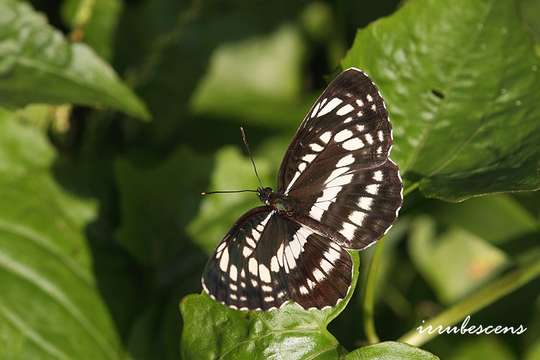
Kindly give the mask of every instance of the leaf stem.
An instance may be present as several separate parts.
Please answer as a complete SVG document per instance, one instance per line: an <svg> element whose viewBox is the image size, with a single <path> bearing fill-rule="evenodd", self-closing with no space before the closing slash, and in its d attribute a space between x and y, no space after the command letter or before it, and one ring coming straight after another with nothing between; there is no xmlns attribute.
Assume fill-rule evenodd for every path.
<svg viewBox="0 0 540 360"><path fill-rule="evenodd" d="M540 258L538 258L504 276L447 309L422 325L423 329L427 329L430 325L434 329L441 325L444 330L447 326L451 326L475 312L478 311L517 289L540 275ZM421 333L416 329L412 329L397 340L415 346L420 346L438 335L438 331L425 331Z"/></svg>
<svg viewBox="0 0 540 360"><path fill-rule="evenodd" d="M377 277L383 251L384 237L378 241L368 269L365 291L362 306L364 331L365 331L367 339L370 344L379 343L379 338L376 331L374 319L375 286L376 288ZM419 187L419 182L415 182L408 186L403 193L403 199Z"/></svg>
<svg viewBox="0 0 540 360"><path fill-rule="evenodd" d="M366 334L368 342L372 344L378 343L380 341L376 331L374 320L374 312L375 292L378 270L380 265L381 255L383 251L384 243L384 237L379 240L377 244L368 269L366 285L363 301L363 310L364 330Z"/></svg>
<svg viewBox="0 0 540 360"><path fill-rule="evenodd" d="M412 192L419 188L420 182L415 182L410 185L404 190L403 195L404 198L410 194Z"/></svg>

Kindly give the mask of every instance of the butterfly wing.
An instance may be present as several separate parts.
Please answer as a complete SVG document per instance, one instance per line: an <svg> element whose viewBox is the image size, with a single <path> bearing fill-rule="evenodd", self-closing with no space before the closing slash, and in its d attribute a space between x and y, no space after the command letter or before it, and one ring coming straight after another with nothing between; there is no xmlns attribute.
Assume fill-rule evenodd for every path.
<svg viewBox="0 0 540 360"><path fill-rule="evenodd" d="M340 74L327 88L315 103L302 123L286 153L279 172L279 190L297 202L299 221L307 224L348 248L359 249L367 247L384 234L394 221L402 202L402 184L398 167L388 158L392 143L391 127L384 102L377 88L364 73L356 69L349 69Z"/></svg>
<svg viewBox="0 0 540 360"><path fill-rule="evenodd" d="M313 307L321 309L327 306L332 306L345 297L350 286L352 274L352 265L350 255L343 247L323 237L307 227L284 217L267 207L259 207L248 212L237 222L220 243L206 266L202 281L204 291L217 300L232 308L247 310L267 310L279 307L290 299L305 308Z"/></svg>

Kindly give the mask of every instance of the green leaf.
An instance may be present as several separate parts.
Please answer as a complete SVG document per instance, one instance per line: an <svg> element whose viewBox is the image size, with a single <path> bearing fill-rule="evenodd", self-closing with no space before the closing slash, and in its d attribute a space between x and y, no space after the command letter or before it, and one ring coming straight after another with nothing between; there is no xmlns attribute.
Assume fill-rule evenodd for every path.
<svg viewBox="0 0 540 360"><path fill-rule="evenodd" d="M348 354L345 358L347 360L436 360L440 358L428 352L409 345L397 342L392 342L384 342L360 348Z"/></svg>
<svg viewBox="0 0 540 360"><path fill-rule="evenodd" d="M519 18L515 0L460 0L449 2L433 0L411 0L390 17L379 20L357 34L354 44L341 64L344 68L355 66L364 69L380 87L388 105L394 128L395 146L392 155L409 181L418 182L423 193L427 196L452 201L460 201L473 196L496 192L531 190L540 188L540 82L539 61L534 52L533 42Z"/></svg>
<svg viewBox="0 0 540 360"><path fill-rule="evenodd" d="M358 254L353 252L354 270L352 284L345 299L335 307L321 311L317 310L303 310L298 304L290 303L277 310L266 312L243 312L230 309L216 302L206 295L190 295L183 299L180 306L184 322L181 344L182 354L185 359L259 359L277 358L300 359L336 359L345 351L325 327L344 309L351 297L358 278Z"/></svg>
<svg viewBox="0 0 540 360"><path fill-rule="evenodd" d="M149 119L149 114L144 105L120 80L110 66L104 62L86 45L69 43L60 33L46 23L46 19L24 3L16 0L5 0L0 3L0 77L0 106L17 107L38 102L55 104L70 103L100 107L110 107L143 119Z"/></svg>
<svg viewBox="0 0 540 360"><path fill-rule="evenodd" d="M313 99L300 100L301 80L301 67L305 51L299 29L291 25L285 25L270 35L246 39L236 43L222 45L215 50L210 60L209 69L195 90L192 100L192 110L197 114L203 114L262 123L274 127L294 127L303 118ZM238 62L239 57L242 61Z"/></svg>
<svg viewBox="0 0 540 360"><path fill-rule="evenodd" d="M120 15L122 11L123 5L122 0L65 0L62 9L62 14L64 21L72 28L78 26L80 21L85 21L83 25L83 41L95 50L103 59L110 59L112 54L115 32ZM82 19L80 18L88 15L88 19Z"/></svg>
<svg viewBox="0 0 540 360"><path fill-rule="evenodd" d="M57 155L44 136L37 131L18 122L13 114L0 109L0 200L0 304L0 357L10 359L68 359L81 358L116 359L123 355L120 340L108 309L101 297L94 274L94 258L85 237L85 228L96 216L96 204L88 199L84 201L62 190L56 183L50 172L50 166Z"/></svg>
<svg viewBox="0 0 540 360"><path fill-rule="evenodd" d="M492 279L508 265L507 257L503 252L476 236L457 227L450 228L442 234L436 234L435 223L431 218L423 216L416 219L411 227L411 235L409 241L409 253L413 262L426 280L433 288L442 302L449 304L462 298Z"/></svg>
<svg viewBox="0 0 540 360"><path fill-rule="evenodd" d="M185 229L187 224L193 219L201 200L200 192L206 189L207 177L213 163L209 156L199 155L184 147L180 147L166 159L154 166L155 159L136 155L119 159L115 166L115 171L120 193L121 224L117 232L117 236L122 244L141 262L148 265L157 265L171 259L183 248L188 244ZM189 176L185 175L189 170Z"/></svg>

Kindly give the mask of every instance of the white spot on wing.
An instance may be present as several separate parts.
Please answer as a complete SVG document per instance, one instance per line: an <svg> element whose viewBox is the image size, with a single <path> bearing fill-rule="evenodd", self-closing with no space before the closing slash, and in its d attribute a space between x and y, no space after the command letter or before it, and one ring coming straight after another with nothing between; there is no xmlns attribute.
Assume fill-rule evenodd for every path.
<svg viewBox="0 0 540 360"><path fill-rule="evenodd" d="M245 239L247 243L251 248L255 248L256 246L256 242L251 237L247 236L246 235Z"/></svg>
<svg viewBox="0 0 540 360"><path fill-rule="evenodd" d="M365 135L365 138L368 143L369 144L371 144L369 145L373 144L373 139L372 135L368 133L368 134Z"/></svg>
<svg viewBox="0 0 540 360"><path fill-rule="evenodd" d="M313 205L310 210L310 211L309 215L314 219L318 221L320 221L324 212L323 210L315 205Z"/></svg>
<svg viewBox="0 0 540 360"><path fill-rule="evenodd" d="M274 272L278 272L279 270L279 266L278 261L276 256L273 256L271 259L271 270Z"/></svg>
<svg viewBox="0 0 540 360"><path fill-rule="evenodd" d="M369 94L366 96L366 98L368 102L372 102L373 100L372 96Z"/></svg>
<svg viewBox="0 0 540 360"><path fill-rule="evenodd" d="M290 246L286 246L285 249L285 255L289 269L293 269L296 267L296 263L295 258L291 250Z"/></svg>
<svg viewBox="0 0 540 360"><path fill-rule="evenodd" d="M336 112L337 115L342 116L347 114L354 110L354 107L352 106L353 105L347 104L342 107Z"/></svg>
<svg viewBox="0 0 540 360"><path fill-rule="evenodd" d="M248 268L249 272L254 275L257 275L257 271L258 265L257 261L255 258L251 258L249 259Z"/></svg>
<svg viewBox="0 0 540 360"><path fill-rule="evenodd" d="M380 184L369 184L371 185L367 185L365 189L368 193L375 195L378 193L379 185Z"/></svg>
<svg viewBox="0 0 540 360"><path fill-rule="evenodd" d="M306 154L308 155L303 156L302 160L307 161L305 162L311 163L316 157L316 155L312 154Z"/></svg>
<svg viewBox="0 0 540 360"><path fill-rule="evenodd" d="M222 242L219 246L216 251L216 252L220 253L218 252L224 251L222 250L226 247L227 243L226 242Z"/></svg>
<svg viewBox="0 0 540 360"><path fill-rule="evenodd" d="M320 102L318 102L315 106L311 114L311 118L314 118L318 111L320 106Z"/></svg>
<svg viewBox="0 0 540 360"><path fill-rule="evenodd" d="M384 140L384 135L382 130L379 130L377 133L378 138L380 142L383 142Z"/></svg>
<svg viewBox="0 0 540 360"><path fill-rule="evenodd" d="M325 185L326 184L330 182L334 179L344 174L350 170L350 168L348 167L340 167L336 169L332 171L332 172L329 176L325 181Z"/></svg>
<svg viewBox="0 0 540 360"><path fill-rule="evenodd" d="M333 98L323 107L317 115L317 117L319 117L325 115L335 109L338 105L342 103L342 100L338 98Z"/></svg>
<svg viewBox="0 0 540 360"><path fill-rule="evenodd" d="M335 249L331 247L327 249L327 250L324 254L325 258L332 263L335 263L340 257L340 252ZM355 229L354 227L353 231L354 233L354 229Z"/></svg>
<svg viewBox="0 0 540 360"><path fill-rule="evenodd" d="M349 216L349 220L353 222L355 224L361 227L366 216L366 214L362 212L358 211L353 211Z"/></svg>
<svg viewBox="0 0 540 360"><path fill-rule="evenodd" d="M321 259L320 266L325 273L328 274L330 273L333 268L333 265L329 261L325 259Z"/></svg>
<svg viewBox="0 0 540 360"><path fill-rule="evenodd" d="M289 243L289 245L296 260L297 259L298 259L302 250L302 249L299 242L297 241L293 241Z"/></svg>
<svg viewBox="0 0 540 360"><path fill-rule="evenodd" d="M340 176L334 179L327 184L327 187L341 186L349 184L352 180L354 175L353 174L350 174L346 175Z"/></svg>
<svg viewBox="0 0 540 360"><path fill-rule="evenodd" d="M350 241L354 238L354 233L356 229L356 226L347 222L344 222L342 226L342 228L339 232L347 239Z"/></svg>
<svg viewBox="0 0 540 360"><path fill-rule="evenodd" d="M315 269L313 273L313 275L317 281L321 282L321 281L325 279L325 275L318 269Z"/></svg>
<svg viewBox="0 0 540 360"><path fill-rule="evenodd" d="M375 171L373 175L373 179L377 181L382 181L383 179L383 172L380 170L376 170L378 171Z"/></svg>
<svg viewBox="0 0 540 360"><path fill-rule="evenodd" d="M359 201L358 202L358 206L362 209L366 210L367 211L371 210L371 206L373 202L373 199L369 197L360 197Z"/></svg>
<svg viewBox="0 0 540 360"><path fill-rule="evenodd" d="M359 107L365 106L364 105L364 104L362 100L361 99L357 99L356 102Z"/></svg>
<svg viewBox="0 0 540 360"><path fill-rule="evenodd" d="M336 166L337 168L345 166L347 166L354 163L354 157L352 154L348 154L348 155L342 158L337 162Z"/></svg>
<svg viewBox="0 0 540 360"><path fill-rule="evenodd" d="M346 141L342 144L342 146L345 150L352 151L357 150L364 147L364 143L358 138L353 138Z"/></svg>
<svg viewBox="0 0 540 360"><path fill-rule="evenodd" d="M341 191L341 187L339 186L335 186L337 187L333 187L327 188L323 190L323 194L317 199L316 203L320 202L329 201L333 200L339 193Z"/></svg>
<svg viewBox="0 0 540 360"><path fill-rule="evenodd" d="M316 152L320 152L324 150L324 149L325 148L320 145L316 143L314 143L308 146L312 149L310 150L312 150Z"/></svg>
<svg viewBox="0 0 540 360"><path fill-rule="evenodd" d="M260 279L264 282L269 283L271 282L271 278L270 273L267 267L263 264L259 264L259 275Z"/></svg>
<svg viewBox="0 0 540 360"><path fill-rule="evenodd" d="M348 139L353 136L353 132L347 129L344 129L337 133L334 137L334 141L338 142L342 142Z"/></svg>
<svg viewBox="0 0 540 360"><path fill-rule="evenodd" d="M228 248L226 247L223 251L223 253L222 253L219 265L220 269L224 272L226 272L228 267L229 257Z"/></svg>
<svg viewBox="0 0 540 360"><path fill-rule="evenodd" d="M301 172L297 171L289 183L285 192L285 195L287 195L289 191L295 182L299 177L301 174Z"/></svg>
<svg viewBox="0 0 540 360"><path fill-rule="evenodd" d="M237 275L238 275L236 266L232 264L231 264L229 272L229 277L234 281L238 280L237 279Z"/></svg>
<svg viewBox="0 0 540 360"><path fill-rule="evenodd" d="M325 143L328 143L332 135L333 134L329 131L326 131L318 138Z"/></svg>

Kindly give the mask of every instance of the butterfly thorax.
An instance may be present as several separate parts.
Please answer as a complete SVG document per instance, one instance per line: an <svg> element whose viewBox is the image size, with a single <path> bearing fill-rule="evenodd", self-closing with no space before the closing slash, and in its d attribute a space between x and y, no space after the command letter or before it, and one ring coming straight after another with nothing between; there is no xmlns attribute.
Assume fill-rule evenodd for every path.
<svg viewBox="0 0 540 360"><path fill-rule="evenodd" d="M270 187L256 189L261 201L267 205L272 207L279 213L288 215L292 215L295 211L295 204L293 200L285 195L278 192L274 192Z"/></svg>

